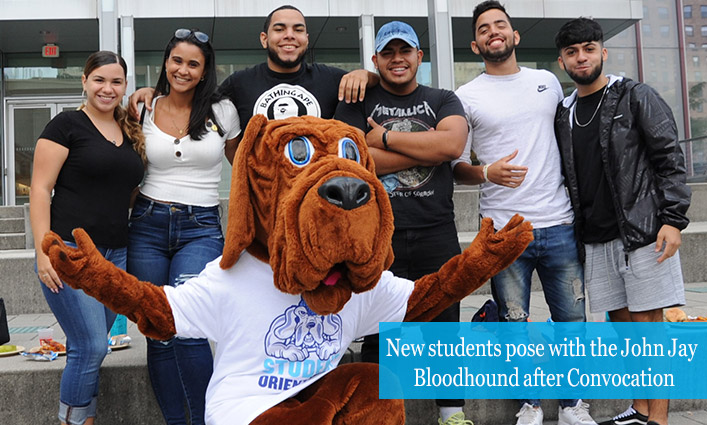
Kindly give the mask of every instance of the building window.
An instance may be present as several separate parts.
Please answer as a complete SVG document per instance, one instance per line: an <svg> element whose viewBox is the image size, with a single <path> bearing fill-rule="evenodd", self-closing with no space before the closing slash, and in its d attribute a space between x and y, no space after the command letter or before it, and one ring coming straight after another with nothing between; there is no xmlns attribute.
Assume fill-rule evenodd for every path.
<svg viewBox="0 0 707 425"><path fill-rule="evenodd" d="M702 25L701 28L701 34L703 37L707 37L707 25Z"/></svg>
<svg viewBox="0 0 707 425"><path fill-rule="evenodd" d="M691 43L693 42L689 43L688 42L688 47L691 49L695 50L696 48L696 43Z"/></svg>
<svg viewBox="0 0 707 425"><path fill-rule="evenodd" d="M661 25L660 28L660 33L661 37L666 38L668 38L670 35L670 27L666 25Z"/></svg>
<svg viewBox="0 0 707 425"><path fill-rule="evenodd" d="M707 5L701 5L700 7L701 17L703 18L707 18Z"/></svg>
<svg viewBox="0 0 707 425"><path fill-rule="evenodd" d="M694 27L691 25L686 25L685 28L685 33L687 37L692 37L694 34Z"/></svg>
<svg viewBox="0 0 707 425"><path fill-rule="evenodd" d="M704 43L700 46L704 49L707 49L707 43Z"/></svg>
<svg viewBox="0 0 707 425"><path fill-rule="evenodd" d="M693 64L694 66L699 67L699 56L693 56L692 58Z"/></svg>
<svg viewBox="0 0 707 425"><path fill-rule="evenodd" d="M643 34L646 36L650 36L651 34L651 28L650 24L643 24L642 26Z"/></svg>
<svg viewBox="0 0 707 425"><path fill-rule="evenodd" d="M658 13L659 17L663 19L667 19L669 17L668 13L668 9L665 7L659 7L658 9Z"/></svg>
<svg viewBox="0 0 707 425"><path fill-rule="evenodd" d="M685 19L689 19L692 18L692 7L691 5L687 5L683 7L684 11L684 17Z"/></svg>

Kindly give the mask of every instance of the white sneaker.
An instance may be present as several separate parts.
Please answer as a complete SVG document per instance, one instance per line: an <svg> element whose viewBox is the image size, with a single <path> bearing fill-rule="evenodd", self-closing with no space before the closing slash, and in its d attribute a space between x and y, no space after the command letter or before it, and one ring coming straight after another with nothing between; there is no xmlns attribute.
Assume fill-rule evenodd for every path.
<svg viewBox="0 0 707 425"><path fill-rule="evenodd" d="M518 418L516 425L542 425L543 421L543 412L541 407L534 407L528 403L524 403L520 410L516 415Z"/></svg>
<svg viewBox="0 0 707 425"><path fill-rule="evenodd" d="M580 399L575 406L571 406L563 408L560 405L558 415L558 425L598 425L589 414L589 404L585 403Z"/></svg>

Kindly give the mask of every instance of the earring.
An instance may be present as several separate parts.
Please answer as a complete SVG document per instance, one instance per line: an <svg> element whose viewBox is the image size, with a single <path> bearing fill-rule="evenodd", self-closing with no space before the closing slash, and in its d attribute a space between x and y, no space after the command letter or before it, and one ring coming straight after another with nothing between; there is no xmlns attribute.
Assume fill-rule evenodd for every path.
<svg viewBox="0 0 707 425"><path fill-rule="evenodd" d="M87 100L86 95L86 91L84 90L86 89L82 90L81 99L81 104L84 105L86 104Z"/></svg>
<svg viewBox="0 0 707 425"><path fill-rule="evenodd" d="M200 81L204 81L204 77L203 75L200 79Z"/></svg>

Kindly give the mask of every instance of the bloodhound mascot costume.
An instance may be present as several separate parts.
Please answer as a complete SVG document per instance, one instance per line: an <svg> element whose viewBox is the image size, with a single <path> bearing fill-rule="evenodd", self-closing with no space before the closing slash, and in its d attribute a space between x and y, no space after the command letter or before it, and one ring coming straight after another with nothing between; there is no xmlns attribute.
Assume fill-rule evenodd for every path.
<svg viewBox="0 0 707 425"><path fill-rule="evenodd" d="M463 253L451 259L441 269L414 282L395 277L387 270L393 260L392 248L393 216L388 196L377 177L362 132L339 121L300 117L268 122L264 115L251 118L233 164L227 233L222 257L207 265L200 275L177 287L158 287L138 279L106 262L83 229L73 231L78 248L67 247L56 234L48 233L41 244L61 278L70 286L82 289L114 311L137 323L143 335L163 340L176 336L211 339L215 344L214 370L206 396L206 423L213 425L256 424L405 424L403 401L378 399L378 365L363 363L338 365L351 340L377 332L380 321L428 321L479 287L492 276L512 263L532 239L532 226L517 215L502 230L495 232L490 219L484 219L477 237Z"/></svg>

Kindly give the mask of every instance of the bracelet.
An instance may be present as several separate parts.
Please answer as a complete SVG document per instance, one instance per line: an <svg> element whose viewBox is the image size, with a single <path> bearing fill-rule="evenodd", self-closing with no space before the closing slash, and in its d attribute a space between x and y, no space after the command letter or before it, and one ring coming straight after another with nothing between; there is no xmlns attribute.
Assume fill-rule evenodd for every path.
<svg viewBox="0 0 707 425"><path fill-rule="evenodd" d="M483 167L482 171L484 180L484 182L488 182L488 169L490 165L491 164L485 164Z"/></svg>
<svg viewBox="0 0 707 425"><path fill-rule="evenodd" d="M383 134L382 135L382 142L385 150L388 150L388 134L389 130L385 130Z"/></svg>

